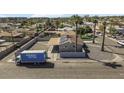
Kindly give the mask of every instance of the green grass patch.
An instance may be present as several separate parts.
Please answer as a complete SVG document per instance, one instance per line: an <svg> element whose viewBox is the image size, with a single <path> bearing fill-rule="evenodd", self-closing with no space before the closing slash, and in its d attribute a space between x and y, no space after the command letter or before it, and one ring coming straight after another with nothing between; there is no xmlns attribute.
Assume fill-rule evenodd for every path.
<svg viewBox="0 0 124 93"><path fill-rule="evenodd" d="M86 40L92 40L93 39L93 35L91 34L84 34L86 35L81 35L81 39Z"/></svg>

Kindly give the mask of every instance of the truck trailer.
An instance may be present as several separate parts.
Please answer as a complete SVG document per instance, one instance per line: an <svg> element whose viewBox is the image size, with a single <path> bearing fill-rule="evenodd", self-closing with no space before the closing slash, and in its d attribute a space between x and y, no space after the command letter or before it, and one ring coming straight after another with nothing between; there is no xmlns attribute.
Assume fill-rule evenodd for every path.
<svg viewBox="0 0 124 93"><path fill-rule="evenodd" d="M36 64L39 63L37 64L41 63L45 63L46 61L47 55L45 50L26 50L22 52L21 51L20 56L19 54L16 58L16 65L19 65L25 63L32 63Z"/></svg>

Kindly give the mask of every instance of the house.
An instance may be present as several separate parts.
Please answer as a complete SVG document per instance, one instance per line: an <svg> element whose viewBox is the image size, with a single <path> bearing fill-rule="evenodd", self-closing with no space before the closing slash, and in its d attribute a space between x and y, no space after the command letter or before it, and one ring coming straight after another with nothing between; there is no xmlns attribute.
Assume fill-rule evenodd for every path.
<svg viewBox="0 0 124 93"><path fill-rule="evenodd" d="M23 36L22 37L22 33L18 33L17 31L7 32L9 31L1 31L0 34L1 39L3 39L9 42L10 41L11 43L12 39L13 38L15 42L20 41L21 40Z"/></svg>
<svg viewBox="0 0 124 93"><path fill-rule="evenodd" d="M59 44L59 52L75 52L76 50L75 51L76 47L75 45L76 41L75 43L75 37L73 36L61 36ZM79 39L81 38L78 38L77 47L77 52L82 52L83 42Z"/></svg>
<svg viewBox="0 0 124 93"><path fill-rule="evenodd" d="M18 31L16 32L23 33L24 36L35 37L35 35L38 33L33 29L19 29L21 30L16 30Z"/></svg>
<svg viewBox="0 0 124 93"><path fill-rule="evenodd" d="M58 28L58 31L71 31L75 30L71 27L66 27L62 28Z"/></svg>
<svg viewBox="0 0 124 93"><path fill-rule="evenodd" d="M124 35L124 28L116 28L117 31L123 35Z"/></svg>
<svg viewBox="0 0 124 93"><path fill-rule="evenodd" d="M86 53L83 47L83 43L84 44L80 38L78 38L77 47L77 52L76 49L75 43L76 39L74 35L70 36L72 35L62 35L61 37L57 38L51 38L48 43L50 46L53 46L53 48L52 52L55 53L55 52L59 53L61 58L82 58L86 57Z"/></svg>
<svg viewBox="0 0 124 93"><path fill-rule="evenodd" d="M77 40L77 49L76 51L76 46L75 42L76 44L76 40L75 36L61 36L60 40L59 49L60 57L63 58L85 58L86 57L86 53L83 47L83 43L84 44L80 38L77 38L78 42Z"/></svg>
<svg viewBox="0 0 124 93"><path fill-rule="evenodd" d="M0 40L0 44L4 43L6 41L1 39Z"/></svg>

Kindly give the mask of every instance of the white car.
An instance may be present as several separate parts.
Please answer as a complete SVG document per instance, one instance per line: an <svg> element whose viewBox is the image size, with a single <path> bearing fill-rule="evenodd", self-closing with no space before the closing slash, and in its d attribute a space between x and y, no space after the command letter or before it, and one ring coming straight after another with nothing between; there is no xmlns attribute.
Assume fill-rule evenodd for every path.
<svg viewBox="0 0 124 93"><path fill-rule="evenodd" d="M124 46L124 40L121 40L117 41L117 43L123 46Z"/></svg>
<svg viewBox="0 0 124 93"><path fill-rule="evenodd" d="M4 43L6 41L1 39L0 40L0 44Z"/></svg>

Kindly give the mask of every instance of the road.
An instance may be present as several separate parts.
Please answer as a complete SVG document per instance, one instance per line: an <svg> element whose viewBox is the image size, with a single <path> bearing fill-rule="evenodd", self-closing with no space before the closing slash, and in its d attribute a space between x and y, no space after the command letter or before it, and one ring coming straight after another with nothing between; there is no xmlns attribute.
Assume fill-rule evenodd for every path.
<svg viewBox="0 0 124 93"><path fill-rule="evenodd" d="M104 79L119 78L124 78L124 63L122 62L117 63L113 63L95 62L85 62L79 63L81 62L75 63L77 62L72 63L68 63L56 62L48 62L47 64L41 65L28 65L16 66L14 62L8 62L7 60L12 58L14 53L15 52L13 52L2 60L0 62L0 78L5 79L24 79L40 79L44 78L49 79L61 79L59 78L66 79L93 79L100 78ZM38 44L40 43L37 43L30 49L40 49L40 46L43 46ZM98 40L101 40L99 37ZM109 42L109 40L107 41L105 42ZM112 44L114 43L113 41ZM107 44L109 43L105 43Z"/></svg>
<svg viewBox="0 0 124 93"><path fill-rule="evenodd" d="M9 78L21 78L19 79L26 78L33 78L31 79L38 78L68 78L66 79L71 78L77 79L80 78L92 78L90 79L99 78L124 78L124 69L123 64L116 64L116 66L110 64L96 63L63 63L59 62L61 63L50 63L43 66L35 66L27 65L18 67L13 63L1 63L0 66L0 78L4 78L2 79Z"/></svg>

